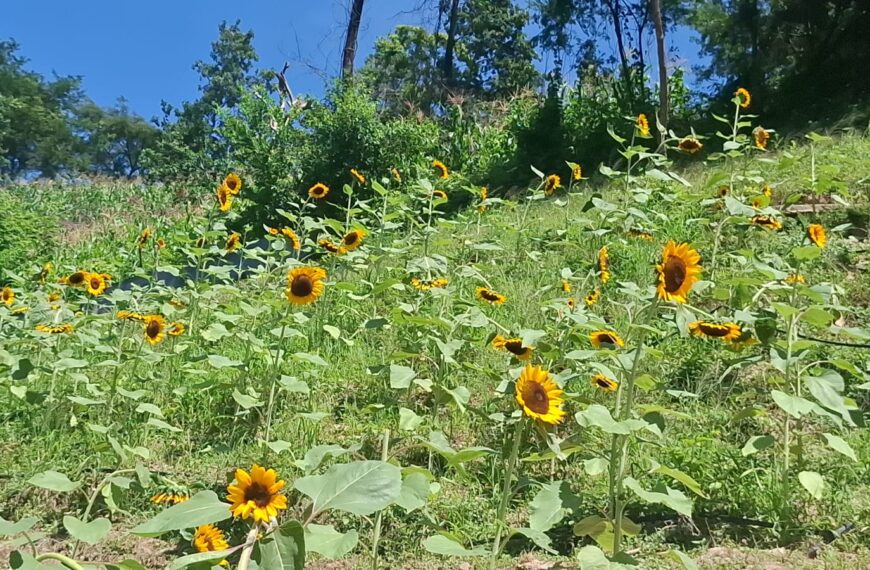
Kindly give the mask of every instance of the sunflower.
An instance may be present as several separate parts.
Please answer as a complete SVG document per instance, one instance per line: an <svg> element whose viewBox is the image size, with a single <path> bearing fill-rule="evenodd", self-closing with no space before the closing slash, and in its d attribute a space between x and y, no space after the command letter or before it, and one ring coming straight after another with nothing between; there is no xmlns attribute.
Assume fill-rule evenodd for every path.
<svg viewBox="0 0 870 570"><path fill-rule="evenodd" d="M703 148L703 144L695 137L686 137L681 139L678 145L678 149L686 153L691 154L695 154Z"/></svg>
<svg viewBox="0 0 870 570"><path fill-rule="evenodd" d="M365 184L366 180L365 176L362 173L355 169L350 169L350 173L356 180L358 182L361 184Z"/></svg>
<svg viewBox="0 0 870 570"><path fill-rule="evenodd" d="M342 255L346 253L346 249L342 246L337 245L327 239L321 239L318 243L319 246L331 253L335 254Z"/></svg>
<svg viewBox="0 0 870 570"><path fill-rule="evenodd" d="M149 499L154 504L164 504L173 505L185 502L190 499L188 491L184 490L164 488Z"/></svg>
<svg viewBox="0 0 870 570"><path fill-rule="evenodd" d="M765 183L762 188L762 193L765 197L771 198L773 193L772 189L770 185Z"/></svg>
<svg viewBox="0 0 870 570"><path fill-rule="evenodd" d="M60 283L76 287L80 286L85 284L87 275L87 272L83 271L77 271L60 280Z"/></svg>
<svg viewBox="0 0 870 570"><path fill-rule="evenodd" d="M169 304L177 309L182 309L186 308L186 304L180 300L175 298L168 300Z"/></svg>
<svg viewBox="0 0 870 570"><path fill-rule="evenodd" d="M700 255L686 243L677 244L671 239L663 250L661 263L656 266L658 277L657 293L659 298L666 301L673 300L685 304L687 294L698 280L701 271L700 260Z"/></svg>
<svg viewBox="0 0 870 570"><path fill-rule="evenodd" d="M225 178L222 185L226 187L230 195L235 196L239 194L242 188L242 182L239 176L234 173L229 173Z"/></svg>
<svg viewBox="0 0 870 570"><path fill-rule="evenodd" d="M137 240L138 245L141 249L147 242L151 236L151 230L149 227L145 227L141 232Z"/></svg>
<svg viewBox="0 0 870 570"><path fill-rule="evenodd" d="M49 294L47 298L48 302L54 302L59 301L61 297L60 293L54 292L50 294Z"/></svg>
<svg viewBox="0 0 870 570"><path fill-rule="evenodd" d="M752 197L750 204L754 209L760 209L766 206L766 200L764 196L760 195Z"/></svg>
<svg viewBox="0 0 870 570"><path fill-rule="evenodd" d="M517 402L527 416L543 423L552 425L560 423L564 417L566 412L562 409L563 401L563 392L555 382L549 372L540 367L529 365L525 366L515 385L515 397Z"/></svg>
<svg viewBox="0 0 870 570"><path fill-rule="evenodd" d="M91 272L89 272L86 277L85 284L87 292L93 296L98 296L104 293L107 287L107 284L103 274Z"/></svg>
<svg viewBox="0 0 870 570"><path fill-rule="evenodd" d="M0 293L0 299L5 305L10 306L14 303L15 298L15 294L13 290L9 287L4 287Z"/></svg>
<svg viewBox="0 0 870 570"><path fill-rule="evenodd" d="M323 281L327 276L326 271L318 267L311 267L299 266L289 270L287 277L287 286L285 289L285 294L289 302L296 305L306 305L314 302L322 295L324 287Z"/></svg>
<svg viewBox="0 0 870 570"><path fill-rule="evenodd" d="M480 213L486 211L487 207L484 203L489 197L489 193L488 188L485 186L480 188L479 195L481 203L478 206L477 211Z"/></svg>
<svg viewBox="0 0 870 570"><path fill-rule="evenodd" d="M492 305L500 305L506 302L507 297L493 290L483 287L478 287L476 290L476 295L478 299L486 302Z"/></svg>
<svg viewBox="0 0 870 570"><path fill-rule="evenodd" d="M778 219L772 216L764 215L757 215L751 218L751 223L765 228L766 229L776 231L782 229L783 225Z"/></svg>
<svg viewBox="0 0 870 570"><path fill-rule="evenodd" d="M447 200L448 196L446 192L442 190L434 190L432 194L432 198L434 199L441 200Z"/></svg>
<svg viewBox="0 0 870 570"><path fill-rule="evenodd" d="M165 319L159 315L147 315L143 317L145 339L149 344L153 346L161 342L165 339Z"/></svg>
<svg viewBox="0 0 870 570"><path fill-rule="evenodd" d="M250 474L242 469L237 469L235 475L236 484L229 485L227 499L231 502L230 510L234 516L244 519L253 519L255 523L260 522L267 523L278 515L278 511L287 509L287 498L279 492L285 487L285 481L277 479L277 473L272 469L266 469L254 463L251 470Z"/></svg>
<svg viewBox="0 0 870 570"><path fill-rule="evenodd" d="M433 160L432 164L433 168L438 172L438 178L443 179L449 179L449 172L447 166L442 162L438 160Z"/></svg>
<svg viewBox="0 0 870 570"><path fill-rule="evenodd" d="M165 239L163 238L158 238L155 243L156 247L159 249L163 249L167 246Z"/></svg>
<svg viewBox="0 0 870 570"><path fill-rule="evenodd" d="M354 229L345 234L342 239L342 246L348 251L352 251L359 247L367 234L366 230L360 229Z"/></svg>
<svg viewBox="0 0 870 570"><path fill-rule="evenodd" d="M715 196L719 198L723 198L729 195L731 189L727 186L720 186L716 192Z"/></svg>
<svg viewBox="0 0 870 570"><path fill-rule="evenodd" d="M549 196L553 194L555 190L561 187L561 180L559 176L555 174L551 174L545 179L544 188L544 193Z"/></svg>
<svg viewBox="0 0 870 570"><path fill-rule="evenodd" d="M411 281L413 287L421 291L427 291L436 288L444 288L449 282L449 280L445 278L438 278L430 280L422 280L414 276Z"/></svg>
<svg viewBox="0 0 870 570"><path fill-rule="evenodd" d="M749 91L743 87L739 87L735 92L735 96L739 101L739 106L744 109L747 109L750 105L751 101L751 97Z"/></svg>
<svg viewBox="0 0 870 570"><path fill-rule="evenodd" d="M66 323L61 325L48 325L40 324L35 327L36 331L48 334L58 334L71 333L74 331L74 327L71 323Z"/></svg>
<svg viewBox="0 0 870 570"><path fill-rule="evenodd" d="M597 373L592 377L591 381L592 385L605 391L609 392L613 392L617 390L620 384L615 380L608 377L601 373Z"/></svg>
<svg viewBox="0 0 870 570"><path fill-rule="evenodd" d="M309 188L308 193L309 197L318 200L322 200L327 196L330 191L329 187L322 183L318 182Z"/></svg>
<svg viewBox="0 0 870 570"><path fill-rule="evenodd" d="M596 289L587 294L584 298L584 301L587 307L591 307L595 305L598 301L600 297L600 290Z"/></svg>
<svg viewBox="0 0 870 570"><path fill-rule="evenodd" d="M208 552L217 552L228 549L229 545L223 532L218 528L211 524L206 524L198 527L195 532L193 540L194 545L197 551L201 553ZM219 564L222 566L228 566L227 560L222 560Z"/></svg>
<svg viewBox="0 0 870 570"><path fill-rule="evenodd" d="M770 133L762 127L758 126L752 131L755 147L761 150L765 150L769 141L770 137Z"/></svg>
<svg viewBox="0 0 870 570"><path fill-rule="evenodd" d="M509 352L514 355L517 359L522 361L531 359L533 353L534 347L524 346L521 338L506 338L500 335L496 335L490 345L499 350L503 350Z"/></svg>
<svg viewBox="0 0 870 570"><path fill-rule="evenodd" d="M791 284L806 284L806 279L803 275L795 273L789 275L785 278L785 282Z"/></svg>
<svg viewBox="0 0 870 570"><path fill-rule="evenodd" d="M743 333L743 329L739 324L733 323L726 323L720 324L701 320L692 322L688 325L688 329L693 335L704 338L713 338L722 340L724 342L728 343L740 337Z"/></svg>
<svg viewBox="0 0 870 570"><path fill-rule="evenodd" d="M566 302L569 308L573 311L576 307L577 303L575 299L573 298L568 298Z"/></svg>
<svg viewBox="0 0 870 570"><path fill-rule="evenodd" d="M636 238L641 239L647 241L653 241L653 236L651 233L641 229L634 228L627 230L626 234L627 236Z"/></svg>
<svg viewBox="0 0 870 570"><path fill-rule="evenodd" d="M810 224L807 229L807 236L817 247L824 248L827 242L826 229L820 224Z"/></svg>
<svg viewBox="0 0 870 570"><path fill-rule="evenodd" d="M396 168L391 168L390 171L392 177L394 181L400 184L401 184L402 180L401 174L399 170Z"/></svg>
<svg viewBox="0 0 870 570"><path fill-rule="evenodd" d="M30 309L30 307L26 306L20 306L15 308L10 311L10 315L21 315L27 313Z"/></svg>
<svg viewBox="0 0 870 570"><path fill-rule="evenodd" d="M589 336L591 344L597 349L603 346L606 348L624 347L624 341L615 331L609 330L593 331Z"/></svg>
<svg viewBox="0 0 870 570"><path fill-rule="evenodd" d="M237 232L233 232L228 238L225 245L225 250L228 252L232 252L239 248L241 244L241 236Z"/></svg>
<svg viewBox="0 0 870 570"><path fill-rule="evenodd" d="M642 113L637 116L636 121L636 127L640 135L645 137L649 136L650 132L649 123L647 118L645 114Z"/></svg>
<svg viewBox="0 0 870 570"><path fill-rule="evenodd" d="M40 283L44 283L47 278L53 269L53 263L48 262L43 265L43 267L40 272L36 278Z"/></svg>
<svg viewBox="0 0 870 570"><path fill-rule="evenodd" d="M598 252L598 265L600 273L600 277L602 284L606 284L610 279L611 275L609 271L609 255L607 246L602 246Z"/></svg>
<svg viewBox="0 0 870 570"><path fill-rule="evenodd" d="M572 180L576 182L582 180L582 167L579 165L574 165L572 168Z"/></svg>
<svg viewBox="0 0 870 570"><path fill-rule="evenodd" d="M562 279L561 286L563 292L570 293L572 290L572 285L570 281L565 279Z"/></svg>
<svg viewBox="0 0 870 570"><path fill-rule="evenodd" d="M269 226L265 226L265 228L268 234L272 236L276 236L280 234L280 230L277 228Z"/></svg>
<svg viewBox="0 0 870 570"><path fill-rule="evenodd" d="M183 335L186 329L185 325L180 322L174 322L169 325L168 334L175 337Z"/></svg>
<svg viewBox="0 0 870 570"><path fill-rule="evenodd" d="M116 313L116 318L120 320L126 320L143 321L148 317L140 313L128 311L129 310L121 310Z"/></svg>
<svg viewBox="0 0 870 570"><path fill-rule="evenodd" d="M292 248L296 251L299 251L301 248L301 243L300 239L296 233L290 228L284 227L280 231L291 243Z"/></svg>
<svg viewBox="0 0 870 570"><path fill-rule="evenodd" d="M216 196L219 206L220 212L227 212L231 209L233 198L233 196L225 185L222 185L217 188L216 192Z"/></svg>

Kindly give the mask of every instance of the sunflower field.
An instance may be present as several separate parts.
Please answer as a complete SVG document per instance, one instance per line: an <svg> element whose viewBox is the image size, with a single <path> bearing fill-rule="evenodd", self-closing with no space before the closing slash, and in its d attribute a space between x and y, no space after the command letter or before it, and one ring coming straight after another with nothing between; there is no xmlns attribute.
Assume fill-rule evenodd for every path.
<svg viewBox="0 0 870 570"><path fill-rule="evenodd" d="M870 401L870 245L868 235L870 141L859 133L780 140L749 112L750 93L740 89L722 114L716 134L659 132L651 116L628 117L608 129L619 160L594 172L579 156L559 173L529 170L533 184L498 189L473 185L441 156L420 156L413 165L375 173L352 167L305 188L258 187L257 171L241 163L208 184L212 191L183 201L166 186L19 186L0 191L58 220L26 256L25 271L4 271L0 311L0 563L16 569L106 569L583 568L870 568L870 438L865 427ZM269 224L250 222L248 195L284 192Z"/></svg>

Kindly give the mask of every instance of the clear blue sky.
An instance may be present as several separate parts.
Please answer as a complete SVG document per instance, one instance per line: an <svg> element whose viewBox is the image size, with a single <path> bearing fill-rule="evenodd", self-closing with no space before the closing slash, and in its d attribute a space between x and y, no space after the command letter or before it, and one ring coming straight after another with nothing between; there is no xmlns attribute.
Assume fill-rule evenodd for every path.
<svg viewBox="0 0 870 570"><path fill-rule="evenodd" d="M0 20L0 38L14 38L21 46L21 54L30 60L28 68L44 74L81 75L86 94L100 105L112 105L119 96L124 96L134 111L148 118L160 114L161 98L175 104L197 97L198 76L191 66L196 60L207 59L220 22L240 20L243 29L253 29L261 67L280 68L285 60L292 63L287 77L295 93L322 94L325 83L337 73L349 0L173 0L6 0ZM367 0L359 37L357 66L361 66L379 36L389 33L397 24L415 24L433 28L424 15L412 10L421 0ZM686 30L681 30L672 39L679 54L691 54L694 50Z"/></svg>

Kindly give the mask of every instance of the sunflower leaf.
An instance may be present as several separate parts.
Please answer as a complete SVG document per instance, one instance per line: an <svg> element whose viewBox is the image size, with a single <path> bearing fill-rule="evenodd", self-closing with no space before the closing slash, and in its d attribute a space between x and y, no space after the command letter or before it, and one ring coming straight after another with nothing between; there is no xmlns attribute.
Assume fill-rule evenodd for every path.
<svg viewBox="0 0 870 570"><path fill-rule="evenodd" d="M133 528L130 532L136 535L146 537L155 537L170 531L194 528L201 525L223 521L231 517L230 505L220 500L215 492L207 490L198 493L185 502L173 506L160 512L156 516Z"/></svg>
<svg viewBox="0 0 870 570"><path fill-rule="evenodd" d="M312 513L319 513L329 509L339 510L362 516L368 515L384 508L398 499L401 491L402 481L400 468L382 461L361 461L352 463L332 466L324 475L307 476L295 481L295 488L312 499Z"/></svg>

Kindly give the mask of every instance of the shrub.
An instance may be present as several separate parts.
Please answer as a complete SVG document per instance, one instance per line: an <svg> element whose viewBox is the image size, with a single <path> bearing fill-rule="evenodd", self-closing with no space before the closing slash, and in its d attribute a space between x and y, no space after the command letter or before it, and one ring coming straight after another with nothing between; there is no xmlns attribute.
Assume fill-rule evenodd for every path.
<svg viewBox="0 0 870 570"><path fill-rule="evenodd" d="M21 199L4 189L0 189L0 245L0 271L0 284L8 278L7 272L19 273L31 262L38 259L51 249L55 239L50 233L56 226L55 222L35 212Z"/></svg>

